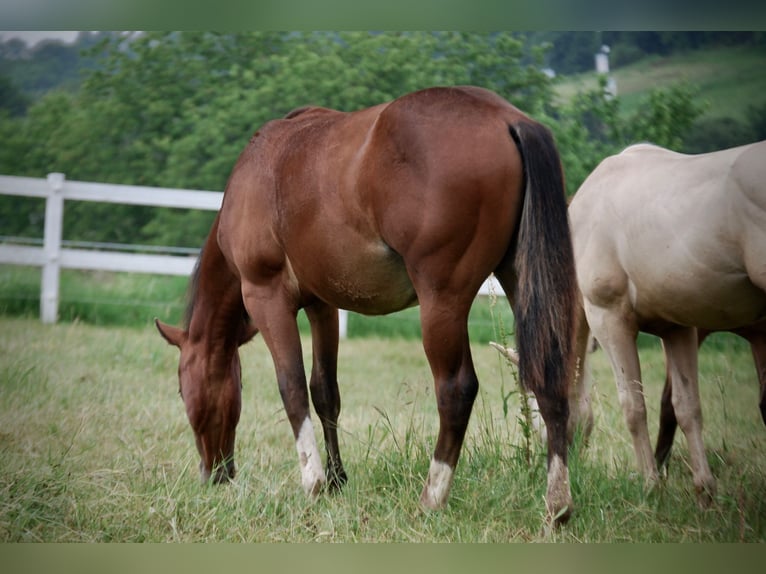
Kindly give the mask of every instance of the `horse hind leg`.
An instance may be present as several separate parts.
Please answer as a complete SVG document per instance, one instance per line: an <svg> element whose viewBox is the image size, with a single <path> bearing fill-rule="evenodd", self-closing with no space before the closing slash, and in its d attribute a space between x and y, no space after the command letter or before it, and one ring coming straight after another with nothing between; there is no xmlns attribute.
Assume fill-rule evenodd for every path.
<svg viewBox="0 0 766 574"><path fill-rule="evenodd" d="M317 303L305 309L311 325L313 348L313 361L311 377L309 385L312 401L323 428L327 458L326 477L330 490L339 491L347 481L347 475L342 464L338 442L337 423L341 406L341 402L337 379L337 360L339 337L337 309L322 303Z"/></svg>
<svg viewBox="0 0 766 574"><path fill-rule="evenodd" d="M663 338L672 388L672 402L678 422L686 438L695 487L700 507L706 507L711 504L716 491L716 482L711 472L707 460L702 435L702 419L697 370L698 366L697 334L694 328L680 327L665 334Z"/></svg>
<svg viewBox="0 0 766 574"><path fill-rule="evenodd" d="M438 301L421 301L421 320L424 348L432 371L440 421L439 432L427 479L420 498L421 505L426 509L435 510L444 506L449 496L455 469L461 450L474 401L478 391L478 382L471 357L467 327L467 319L470 302L459 305L452 302L445 304Z"/></svg>

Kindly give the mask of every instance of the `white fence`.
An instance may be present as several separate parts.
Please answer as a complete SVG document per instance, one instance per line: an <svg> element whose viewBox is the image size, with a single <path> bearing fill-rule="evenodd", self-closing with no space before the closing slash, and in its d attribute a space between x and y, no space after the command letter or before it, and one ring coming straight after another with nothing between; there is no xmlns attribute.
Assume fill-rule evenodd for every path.
<svg viewBox="0 0 766 574"><path fill-rule="evenodd" d="M42 267L41 292L41 320L45 323L56 323L58 313L60 268L148 273L174 275L190 275L196 263L196 256L161 255L126 253L69 248L62 245L62 231L65 200L89 201L218 211L223 197L223 192L200 191L69 181L60 173L50 173L45 179L10 176L0 176L0 194L44 198L46 202L43 247L5 244L0 244L0 263ZM495 282L491 287L489 278L478 293L503 295L502 289ZM347 312L341 311L341 336L345 337L347 328Z"/></svg>

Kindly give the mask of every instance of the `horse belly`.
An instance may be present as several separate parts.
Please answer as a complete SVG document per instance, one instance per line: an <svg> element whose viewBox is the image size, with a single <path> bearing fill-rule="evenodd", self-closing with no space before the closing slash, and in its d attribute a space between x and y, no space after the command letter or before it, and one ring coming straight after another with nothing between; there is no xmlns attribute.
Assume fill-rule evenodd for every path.
<svg viewBox="0 0 766 574"><path fill-rule="evenodd" d="M630 288L632 302L640 323L644 325L673 324L699 327L713 331L734 329L752 324L766 317L766 294L750 282L746 275L702 277L693 278L688 275L669 273L660 279L648 284L645 280L631 281Z"/></svg>
<svg viewBox="0 0 766 574"><path fill-rule="evenodd" d="M355 242L352 247L345 242L325 252L313 261L294 261L293 265L297 278L302 290L307 290L324 301L336 307L367 315L381 315L401 310L417 304L417 296L401 257L382 242L374 242L363 248L359 248L360 242Z"/></svg>

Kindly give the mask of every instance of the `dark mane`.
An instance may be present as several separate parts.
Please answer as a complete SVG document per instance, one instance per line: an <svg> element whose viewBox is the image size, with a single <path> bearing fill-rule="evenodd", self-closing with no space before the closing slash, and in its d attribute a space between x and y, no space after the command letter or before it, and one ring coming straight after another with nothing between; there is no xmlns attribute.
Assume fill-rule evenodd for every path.
<svg viewBox="0 0 766 574"><path fill-rule="evenodd" d="M190 278L187 288L186 298L187 302L183 321L184 329L188 331L190 327L191 321L194 311L197 296L199 281L203 250L201 249L196 263Z"/></svg>

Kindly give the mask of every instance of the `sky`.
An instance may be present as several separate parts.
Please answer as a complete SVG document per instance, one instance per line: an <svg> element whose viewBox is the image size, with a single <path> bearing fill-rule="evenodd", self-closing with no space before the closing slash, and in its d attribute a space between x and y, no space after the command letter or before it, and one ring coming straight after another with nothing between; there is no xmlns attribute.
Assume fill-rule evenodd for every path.
<svg viewBox="0 0 766 574"><path fill-rule="evenodd" d="M0 40L4 41L11 38L19 38L23 40L31 46L44 39L58 39L67 42L71 42L75 40L79 32L77 31L0 31Z"/></svg>

